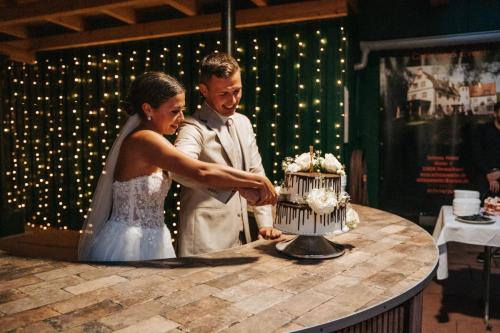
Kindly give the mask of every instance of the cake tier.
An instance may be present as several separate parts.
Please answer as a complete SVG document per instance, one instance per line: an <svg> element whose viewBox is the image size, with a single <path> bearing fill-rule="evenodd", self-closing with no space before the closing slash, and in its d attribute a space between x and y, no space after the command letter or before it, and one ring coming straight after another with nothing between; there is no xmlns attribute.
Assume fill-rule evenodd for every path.
<svg viewBox="0 0 500 333"><path fill-rule="evenodd" d="M287 202L278 202L277 207L277 212L274 224L274 227L286 233L301 235L308 235L310 236L323 235L331 233L339 233L347 231L347 227L345 226L346 216L346 207L338 207L330 214L326 214L320 215L311 210L307 204L298 204Z"/></svg>
<svg viewBox="0 0 500 333"><path fill-rule="evenodd" d="M285 176L285 186L288 190L289 194L293 197L297 196L301 197L305 195L313 189L318 188L332 189L337 194L339 194L341 190L341 178L338 174L316 173L287 173Z"/></svg>

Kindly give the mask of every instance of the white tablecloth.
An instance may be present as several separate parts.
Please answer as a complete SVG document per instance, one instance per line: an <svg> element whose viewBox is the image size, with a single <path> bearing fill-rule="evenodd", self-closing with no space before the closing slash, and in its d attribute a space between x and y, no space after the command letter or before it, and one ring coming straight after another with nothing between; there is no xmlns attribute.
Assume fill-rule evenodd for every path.
<svg viewBox="0 0 500 333"><path fill-rule="evenodd" d="M493 217L496 221L491 224L470 224L456 221L453 212L452 206L442 206L433 232L433 236L439 249L439 262L437 272L437 280L445 279L448 277L447 242L452 241L470 244L483 246L500 247L500 216Z"/></svg>

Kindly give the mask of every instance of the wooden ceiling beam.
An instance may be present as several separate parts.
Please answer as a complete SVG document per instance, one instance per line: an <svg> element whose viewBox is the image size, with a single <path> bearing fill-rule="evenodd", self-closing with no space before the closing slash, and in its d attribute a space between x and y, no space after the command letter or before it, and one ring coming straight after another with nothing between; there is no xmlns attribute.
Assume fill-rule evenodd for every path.
<svg viewBox="0 0 500 333"><path fill-rule="evenodd" d="M24 26L14 25L10 25L12 26L0 26L0 32L16 37L23 39L25 39L29 37L28 29Z"/></svg>
<svg viewBox="0 0 500 333"><path fill-rule="evenodd" d="M66 0L51 0L48 6L45 0L34 3L20 5L12 7L7 7L0 11L0 26L10 25L14 24L23 23L39 20L46 20L51 17L71 16L78 15L90 14L103 11L103 10L143 4L145 0L74 0L70 1Z"/></svg>
<svg viewBox="0 0 500 333"><path fill-rule="evenodd" d="M347 16L347 0L313 0L303 2L255 8L238 11L236 13L236 28L247 28L268 25L299 22Z"/></svg>
<svg viewBox="0 0 500 333"><path fill-rule="evenodd" d="M12 41L0 43L16 47L29 49L35 51L42 51L81 47L85 47L122 42L183 35L220 30L220 15L217 14L199 16L151 22L125 26L107 28L96 30L89 30L78 33L72 33L50 36L27 40Z"/></svg>
<svg viewBox="0 0 500 333"><path fill-rule="evenodd" d="M11 60L21 62L23 62L31 64L35 63L36 59L35 54L36 53L21 49L20 49L6 45L0 45L0 54L4 54L8 56Z"/></svg>
<svg viewBox="0 0 500 333"><path fill-rule="evenodd" d="M198 11L198 5L196 0L166 0L165 3L183 13L188 16L193 16L197 15Z"/></svg>
<svg viewBox="0 0 500 333"><path fill-rule="evenodd" d="M112 17L128 24L136 24L137 22L137 16L135 10L131 8L115 8L111 9L105 9L101 12Z"/></svg>
<svg viewBox="0 0 500 333"><path fill-rule="evenodd" d="M64 16L62 17L51 17L47 18L47 21L67 28L74 31L80 32L85 30L85 26L83 17L77 16Z"/></svg>
<svg viewBox="0 0 500 333"><path fill-rule="evenodd" d="M264 7L268 5L267 0L251 0L253 3L259 7Z"/></svg>
<svg viewBox="0 0 500 333"><path fill-rule="evenodd" d="M34 39L5 42L0 43L14 47L40 51L92 46L130 41L183 35L206 32L217 31L221 29L220 14L211 14L198 16L136 24L128 26L115 27L89 31L44 37ZM243 28L324 19L346 16L347 12L346 0L313 0L306 2L255 8L236 11L236 28Z"/></svg>

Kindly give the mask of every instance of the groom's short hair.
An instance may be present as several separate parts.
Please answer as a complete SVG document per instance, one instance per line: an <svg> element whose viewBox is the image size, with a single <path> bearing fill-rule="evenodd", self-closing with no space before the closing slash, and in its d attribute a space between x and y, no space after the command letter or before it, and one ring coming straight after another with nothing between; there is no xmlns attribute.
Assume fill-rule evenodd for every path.
<svg viewBox="0 0 500 333"><path fill-rule="evenodd" d="M201 63L200 74L200 83L207 85L212 75L214 75L219 78L229 78L235 73L240 70L240 68L236 60L231 56L225 53L217 52L212 53L204 57Z"/></svg>

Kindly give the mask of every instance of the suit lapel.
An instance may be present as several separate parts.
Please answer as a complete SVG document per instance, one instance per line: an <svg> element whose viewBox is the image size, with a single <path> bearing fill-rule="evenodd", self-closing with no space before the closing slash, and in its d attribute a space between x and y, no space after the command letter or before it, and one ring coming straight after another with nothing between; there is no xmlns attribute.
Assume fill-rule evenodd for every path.
<svg viewBox="0 0 500 333"><path fill-rule="evenodd" d="M225 125L217 114L205 103L204 103L199 113L199 119L207 124L210 129L214 130L224 150L230 161L232 166L236 166L236 159L234 154L233 141Z"/></svg>

